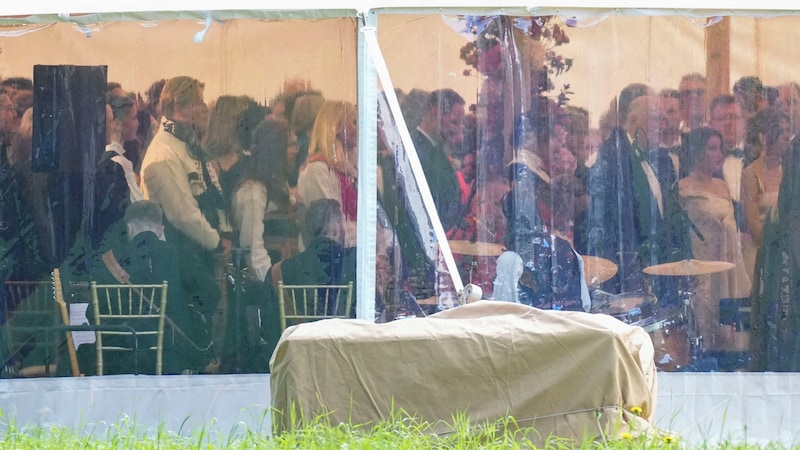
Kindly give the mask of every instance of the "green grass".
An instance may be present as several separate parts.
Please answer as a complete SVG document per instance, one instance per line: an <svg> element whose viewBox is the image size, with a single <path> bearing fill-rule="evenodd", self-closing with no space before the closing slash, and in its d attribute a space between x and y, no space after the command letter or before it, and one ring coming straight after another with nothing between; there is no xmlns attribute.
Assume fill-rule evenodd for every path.
<svg viewBox="0 0 800 450"><path fill-rule="evenodd" d="M510 417L478 427L471 425L465 414L456 414L448 424L452 432L445 435L432 434L432 425L418 420L400 411L387 420L371 425L331 424L324 414L302 424L294 430L270 437L269 430L233 429L227 436L211 432L213 423L199 430L171 432L160 427L154 430L144 429L136 424L135 418L124 417L101 433L96 433L93 429L73 430L62 427L18 427L0 413L0 449L195 449L335 449L339 450L422 449L526 449L541 448L551 450L574 449L688 449L678 438L661 432L638 433L618 433L614 436L601 436L578 441L556 437L541 438L530 428L521 427ZM733 442L724 442L717 445L703 445L696 448L718 449L753 449L761 447ZM541 446L535 445L527 436L534 436ZM781 445L771 445L764 448L781 449Z"/></svg>

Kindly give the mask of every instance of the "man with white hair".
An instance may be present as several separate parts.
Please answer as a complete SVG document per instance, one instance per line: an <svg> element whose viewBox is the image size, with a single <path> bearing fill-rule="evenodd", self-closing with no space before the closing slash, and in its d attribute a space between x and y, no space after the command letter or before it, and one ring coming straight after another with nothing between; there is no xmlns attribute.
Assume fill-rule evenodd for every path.
<svg viewBox="0 0 800 450"><path fill-rule="evenodd" d="M305 230L304 239L308 244L305 251L272 266L266 278L268 284L283 280L285 284L345 284L350 281L356 282L355 265L356 252L355 247L344 248L344 219L339 202L332 199L320 199L312 202L306 210L304 217Z"/></svg>
<svg viewBox="0 0 800 450"><path fill-rule="evenodd" d="M643 290L645 286L641 270L646 266L688 258L691 253L688 236L689 225L674 193L662 189L654 170L648 161L648 153L658 146L659 118L660 112L658 97L645 95L636 98L631 103L621 128L617 128L600 149L597 163L590 169L589 184L590 197L588 250L590 255L602 257L615 262L619 267L618 275L604 285L604 289L610 291L631 292Z"/></svg>
<svg viewBox="0 0 800 450"><path fill-rule="evenodd" d="M279 319L277 285L280 280L287 285L342 285L352 282L354 287L353 300L350 311L337 311L355 317L356 279L356 247L344 247L344 218L339 202L333 199L319 199L310 203L304 214L304 239L308 244L303 252L272 265L266 277L264 304L261 313L261 319L267 323L261 329L261 337L266 343L262 352L252 355L248 362L254 371L264 371L268 369L270 355L276 346L281 334ZM343 307L332 302L327 313L334 314L333 307ZM315 312L319 314L326 312L321 310ZM318 308L325 308L321 303Z"/></svg>

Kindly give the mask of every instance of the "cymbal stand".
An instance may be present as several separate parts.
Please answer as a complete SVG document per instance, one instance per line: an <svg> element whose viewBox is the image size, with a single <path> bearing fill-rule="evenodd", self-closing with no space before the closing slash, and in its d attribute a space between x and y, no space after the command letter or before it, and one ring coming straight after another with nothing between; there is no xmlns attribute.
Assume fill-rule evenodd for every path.
<svg viewBox="0 0 800 450"><path fill-rule="evenodd" d="M475 269L477 266L477 260L475 256L471 256L469 263L469 268L468 272L469 284L473 284L473 273Z"/></svg>
<svg viewBox="0 0 800 450"><path fill-rule="evenodd" d="M693 276L686 276L681 279L682 286L678 291L683 307L683 314L687 324L687 335L689 340L691 361L694 363L702 359L703 349L703 336L699 334L693 310L692 303L694 292L692 285Z"/></svg>

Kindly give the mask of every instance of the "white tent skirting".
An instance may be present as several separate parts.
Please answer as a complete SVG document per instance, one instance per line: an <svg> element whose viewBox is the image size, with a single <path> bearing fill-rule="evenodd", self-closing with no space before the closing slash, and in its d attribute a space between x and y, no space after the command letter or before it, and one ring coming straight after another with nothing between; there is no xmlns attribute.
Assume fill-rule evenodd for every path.
<svg viewBox="0 0 800 450"><path fill-rule="evenodd" d="M269 413L270 399L270 375L178 376L143 376L121 375L104 377L39 379L35 380L5 380L0 385L0 436L11 422L18 428L30 425L59 426L81 429L101 437L106 435L109 425L130 424L138 430L155 434L159 430L189 435L202 429L213 439L227 439L231 434L249 431L268 433L271 428ZM800 373L659 373L656 424L659 428L672 430L691 444L728 442L757 444L773 442L788 446L800 446L800 416L795 405L800 405Z"/></svg>

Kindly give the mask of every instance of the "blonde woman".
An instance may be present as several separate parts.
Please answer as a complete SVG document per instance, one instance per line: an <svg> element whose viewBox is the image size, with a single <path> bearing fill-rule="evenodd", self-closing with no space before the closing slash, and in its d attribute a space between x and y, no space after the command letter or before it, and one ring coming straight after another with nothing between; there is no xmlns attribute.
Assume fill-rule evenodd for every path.
<svg viewBox="0 0 800 450"><path fill-rule="evenodd" d="M348 102L336 101L328 101L323 105L318 114L311 134L308 159L300 171L297 185L298 206L306 207L315 200L326 198L338 201L341 205L345 220L345 247L356 246L356 209L357 203L356 180L357 143L358 137L356 108Z"/></svg>

